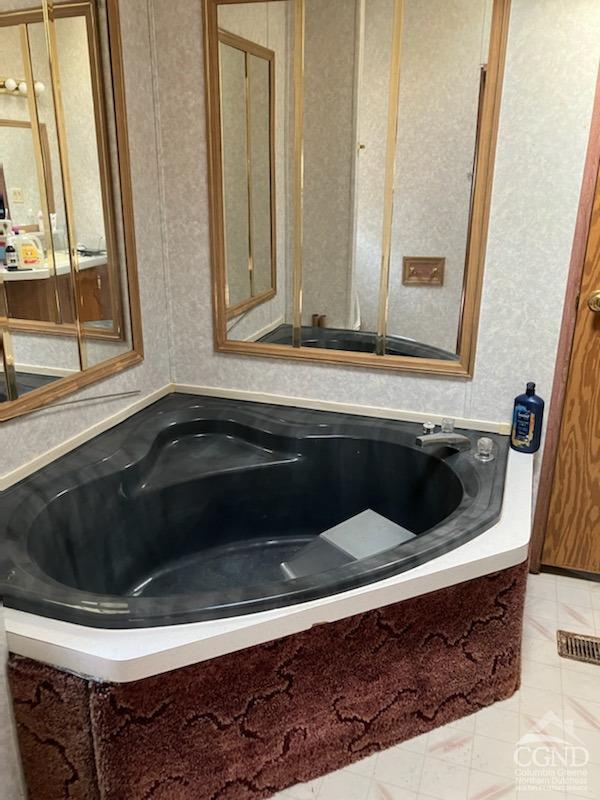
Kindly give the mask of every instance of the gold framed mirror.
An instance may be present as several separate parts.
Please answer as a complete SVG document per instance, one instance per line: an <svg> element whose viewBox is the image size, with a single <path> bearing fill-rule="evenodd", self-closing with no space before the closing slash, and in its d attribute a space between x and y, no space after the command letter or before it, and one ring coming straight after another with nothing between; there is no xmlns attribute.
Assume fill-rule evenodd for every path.
<svg viewBox="0 0 600 800"><path fill-rule="evenodd" d="M118 0L78 0L56 3L51 0L24 0L21 10L0 13L0 157L3 179L0 190L0 328L2 346L0 376L0 421L24 414L141 361L143 354L134 232ZM13 142L15 131L21 138Z"/></svg>
<svg viewBox="0 0 600 800"><path fill-rule="evenodd" d="M510 0L239 0L204 0L215 347L220 352L469 377L473 374L510 6ZM223 115L224 67L219 30L273 52L276 77L272 96L275 146L270 172L274 190L276 292L261 308L230 309L227 240L246 238L246 228L228 214L228 207L240 202L242 191L224 180L227 159L224 126L236 123Z"/></svg>

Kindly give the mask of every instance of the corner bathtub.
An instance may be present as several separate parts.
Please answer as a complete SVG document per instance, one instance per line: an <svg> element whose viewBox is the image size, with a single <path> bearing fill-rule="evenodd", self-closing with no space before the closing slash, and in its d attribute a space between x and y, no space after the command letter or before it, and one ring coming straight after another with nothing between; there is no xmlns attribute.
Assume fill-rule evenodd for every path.
<svg viewBox="0 0 600 800"><path fill-rule="evenodd" d="M173 394L151 406L4 492L0 505L0 592L3 596L10 651L110 681L134 680L229 652L522 563L526 559L529 534L531 459L509 452L507 437L487 433L495 442L496 460L481 464L472 456L479 432L463 431L473 442L473 451L460 453L447 448L426 452L415 446L420 424L230 400ZM416 535L387 550L300 577L287 577L280 569L327 530L369 509Z"/></svg>

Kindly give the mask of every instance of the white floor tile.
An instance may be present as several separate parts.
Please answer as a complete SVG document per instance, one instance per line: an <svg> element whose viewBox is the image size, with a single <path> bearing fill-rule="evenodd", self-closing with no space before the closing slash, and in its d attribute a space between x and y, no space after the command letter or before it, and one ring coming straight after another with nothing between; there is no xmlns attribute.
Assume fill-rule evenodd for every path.
<svg viewBox="0 0 600 800"><path fill-rule="evenodd" d="M481 736L485 736L497 739L514 744L518 741L520 734L519 717L518 713L506 711L497 708L497 704L480 712L476 715L475 734Z"/></svg>
<svg viewBox="0 0 600 800"><path fill-rule="evenodd" d="M374 775L375 780L417 792L419 786L425 757L421 754L409 751L397 747L379 754Z"/></svg>
<svg viewBox="0 0 600 800"><path fill-rule="evenodd" d="M325 777L318 795L318 800L349 800L366 800L371 787L371 781L368 777L350 773L345 771L339 771Z"/></svg>
<svg viewBox="0 0 600 800"><path fill-rule="evenodd" d="M590 608L563 603L559 605L559 611L558 622L560 629L587 635L594 635L595 631L594 611Z"/></svg>
<svg viewBox="0 0 600 800"><path fill-rule="evenodd" d="M557 597L556 580L555 576L547 573L543 573L539 575L529 575L527 586L526 598L532 597L556 601Z"/></svg>
<svg viewBox="0 0 600 800"><path fill-rule="evenodd" d="M566 696L571 697L579 698L587 702L591 701L596 703L600 703L600 667L596 667L597 671L596 675L581 670L561 669L563 691Z"/></svg>
<svg viewBox="0 0 600 800"><path fill-rule="evenodd" d="M426 750L427 741L430 733L426 733L406 741L397 746L398 748L409 751L424 754Z"/></svg>
<svg viewBox="0 0 600 800"><path fill-rule="evenodd" d="M516 800L516 792L515 781L511 778L491 774L472 769L470 773L468 792L468 800Z"/></svg>
<svg viewBox="0 0 600 800"><path fill-rule="evenodd" d="M524 636L529 639L540 639L549 642L556 642L556 635L557 623L541 618L537 618L526 612L525 611L524 622Z"/></svg>
<svg viewBox="0 0 600 800"><path fill-rule="evenodd" d="M586 586L581 587L577 584L585 584L584 580L573 584L570 579L559 577L557 584L557 598L560 603L590 608L592 607L591 592Z"/></svg>
<svg viewBox="0 0 600 800"><path fill-rule="evenodd" d="M566 658L560 658L560 662L561 672L566 670L581 674L590 675L600 680L600 670L599 666L591 663L583 662L578 661Z"/></svg>
<svg viewBox="0 0 600 800"><path fill-rule="evenodd" d="M561 717L563 712L563 698L561 693L538 689L533 688L525 685L519 692L521 713L528 714L537 717L542 717L549 711L554 712L557 716Z"/></svg>
<svg viewBox="0 0 600 800"><path fill-rule="evenodd" d="M561 669L559 665L553 666L543 664L527 659L523 659L522 672L522 686L553 692L560 694L562 690L561 675Z"/></svg>
<svg viewBox="0 0 600 800"><path fill-rule="evenodd" d="M525 606L526 612L530 615L536 618L545 619L554 622L558 621L559 604L554 600L544 598L530 597L526 599Z"/></svg>
<svg viewBox="0 0 600 800"><path fill-rule="evenodd" d="M431 758L426 758L423 767L422 777L419 792L437 800L465 800L468 789L469 775L469 768Z"/></svg>
<svg viewBox="0 0 600 800"><path fill-rule="evenodd" d="M417 800L417 795L415 792L385 783L376 781L372 783L368 797L368 800ZM343 800L343 798L338 799Z"/></svg>
<svg viewBox="0 0 600 800"><path fill-rule="evenodd" d="M565 720L572 720L576 726L596 730L600 730L600 703L595 703L578 698L565 696L564 701L564 712Z"/></svg>
<svg viewBox="0 0 600 800"><path fill-rule="evenodd" d="M476 735L473 744L471 767L476 770L509 778L514 778L515 770L514 754L515 748L515 742L507 742L492 738Z"/></svg>
<svg viewBox="0 0 600 800"><path fill-rule="evenodd" d="M357 762L345 768L345 771L365 776L372 777L374 773L376 764L378 758L378 754L375 754L367 758Z"/></svg>
<svg viewBox="0 0 600 800"><path fill-rule="evenodd" d="M324 779L323 778L319 778L310 782L298 785L285 791L282 796L289 799L287 800L313 800L317 798Z"/></svg>
<svg viewBox="0 0 600 800"><path fill-rule="evenodd" d="M471 732L462 731L457 728L446 727L430 732L427 744L427 756L463 766L470 766L473 735Z"/></svg>
<svg viewBox="0 0 600 800"><path fill-rule="evenodd" d="M588 764L585 769L587 774L586 779L586 786L585 790L580 787L568 787L566 796L571 799L578 798L587 798L587 800L598 800L600 797L600 766L592 764Z"/></svg>
<svg viewBox="0 0 600 800"><path fill-rule="evenodd" d="M562 660L558 654L556 641L547 641L539 639L534 639L525 637L523 643L523 658L528 660L547 664L553 666L558 666Z"/></svg>
<svg viewBox="0 0 600 800"><path fill-rule="evenodd" d="M475 722L476 714L471 714L467 716L459 719L447 724L445 727L448 728L455 729L467 732L474 732L475 726Z"/></svg>
<svg viewBox="0 0 600 800"><path fill-rule="evenodd" d="M590 759L590 763L600 765L600 730L595 730L577 727L573 728L575 734L582 744L588 751ZM600 784L598 788L600 795Z"/></svg>

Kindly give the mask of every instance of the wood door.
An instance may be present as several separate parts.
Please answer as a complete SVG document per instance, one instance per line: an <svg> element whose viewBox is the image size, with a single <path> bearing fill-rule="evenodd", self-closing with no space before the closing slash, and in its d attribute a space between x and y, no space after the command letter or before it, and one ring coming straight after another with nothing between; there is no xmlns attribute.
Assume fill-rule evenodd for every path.
<svg viewBox="0 0 600 800"><path fill-rule="evenodd" d="M570 364L546 534L542 557L543 564L600 574L600 311L592 311L588 303L595 293L600 293L600 172L597 178L594 204L588 240ZM600 310L600 295L597 304Z"/></svg>

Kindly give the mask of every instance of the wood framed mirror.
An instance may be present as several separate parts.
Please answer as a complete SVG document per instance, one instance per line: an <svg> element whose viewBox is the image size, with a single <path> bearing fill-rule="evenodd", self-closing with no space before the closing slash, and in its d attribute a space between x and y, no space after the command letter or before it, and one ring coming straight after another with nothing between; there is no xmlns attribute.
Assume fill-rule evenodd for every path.
<svg viewBox="0 0 600 800"><path fill-rule="evenodd" d="M510 6L509 0L367 0L204 0L215 346L221 352L469 377L473 374ZM224 54L220 40L220 30L274 53L273 117L275 146L271 166L274 199L276 293L258 307L231 309L227 242L247 240L247 224L228 213L229 206L242 202L242 182L237 189L228 186L226 128L235 125L234 113L224 107ZM242 126L244 105L237 103L238 125Z"/></svg>

